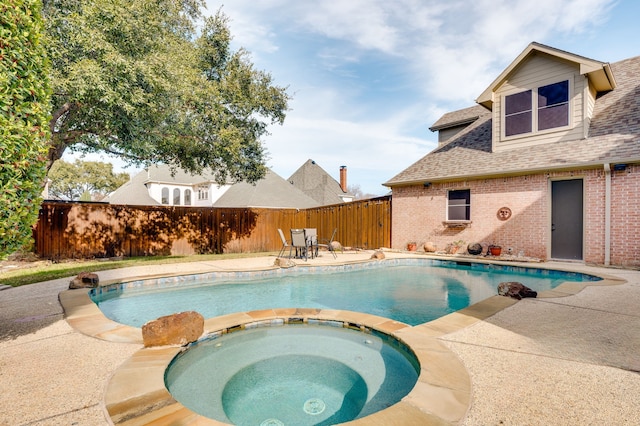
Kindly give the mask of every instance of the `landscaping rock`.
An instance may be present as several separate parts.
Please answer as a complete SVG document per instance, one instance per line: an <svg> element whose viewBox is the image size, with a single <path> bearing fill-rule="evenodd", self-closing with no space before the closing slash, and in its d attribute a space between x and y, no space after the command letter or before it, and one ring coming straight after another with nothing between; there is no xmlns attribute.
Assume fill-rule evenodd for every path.
<svg viewBox="0 0 640 426"><path fill-rule="evenodd" d="M286 258L283 258L277 257L274 262L274 266L277 266L281 268L290 268L295 266L296 265L294 261L290 259Z"/></svg>
<svg viewBox="0 0 640 426"><path fill-rule="evenodd" d="M195 341L204 333L204 319L202 315L194 311L188 311L171 315L161 317L155 320L149 321L142 326L142 333L144 346L147 347L173 345L185 345Z"/></svg>
<svg viewBox="0 0 640 426"><path fill-rule="evenodd" d="M426 242L423 246L424 251L430 253L436 252L437 248L435 244L432 242Z"/></svg>
<svg viewBox="0 0 640 426"><path fill-rule="evenodd" d="M519 300L523 298L531 297L533 298L537 297L537 292L525 286L521 283L517 282L503 282L498 285L498 294L502 296L511 297Z"/></svg>
<svg viewBox="0 0 640 426"><path fill-rule="evenodd" d="M337 241L333 241L332 243L331 241L331 249L334 251L339 251L343 252L344 251L343 247L341 243Z"/></svg>
<svg viewBox="0 0 640 426"><path fill-rule="evenodd" d="M99 283L99 278L97 274L93 273L85 272L80 272L71 282L70 280L69 289L92 288L98 287Z"/></svg>
<svg viewBox="0 0 640 426"><path fill-rule="evenodd" d="M371 259L375 259L380 260L385 259L386 256L385 255L382 251L378 250L372 254Z"/></svg>

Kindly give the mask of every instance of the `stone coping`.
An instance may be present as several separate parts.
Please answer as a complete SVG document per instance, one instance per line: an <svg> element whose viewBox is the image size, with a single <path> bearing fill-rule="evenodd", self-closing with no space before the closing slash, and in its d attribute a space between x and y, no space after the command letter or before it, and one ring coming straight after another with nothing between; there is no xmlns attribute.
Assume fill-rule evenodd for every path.
<svg viewBox="0 0 640 426"><path fill-rule="evenodd" d="M514 304L517 300L499 296L494 296L473 305L430 322L414 326L369 314L349 311L318 309L274 309L230 314L205 320L205 334L226 332L230 329L243 328L258 321L297 318L307 320L323 320L342 321L347 324L364 326L393 336L411 348L421 365L418 381L412 391L397 404L366 417L347 423L352 425L397 424L456 424L464 417L469 407L471 395L471 382L464 365L438 338L477 323ZM108 384L104 399L105 409L112 422L118 425L177 424L219 425L223 423L198 415L173 399L164 384L164 374L171 361L184 348L168 346L159 348L142 348L116 370ZM85 289L62 291L59 296L68 323L79 332L108 341L142 344L142 329L117 323L105 317ZM578 293L587 286L617 285L627 281L611 276L600 275L601 281L567 282L555 288L538 294L539 298L568 296ZM578 268L565 268L544 268L582 273ZM535 270L543 265L536 264Z"/></svg>

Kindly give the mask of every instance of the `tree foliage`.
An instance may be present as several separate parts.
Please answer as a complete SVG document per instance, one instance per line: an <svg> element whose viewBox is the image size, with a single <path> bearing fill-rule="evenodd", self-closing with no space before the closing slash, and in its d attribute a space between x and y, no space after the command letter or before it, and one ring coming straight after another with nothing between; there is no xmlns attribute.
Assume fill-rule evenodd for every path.
<svg viewBox="0 0 640 426"><path fill-rule="evenodd" d="M50 180L49 189L49 195L56 198L71 200L81 200L85 201L95 200L99 200L125 183L130 179L128 173L114 173L112 164L101 162L86 161L76 160L73 164L62 160L57 160L50 170L48 176ZM87 200L82 197L88 195Z"/></svg>
<svg viewBox="0 0 640 426"><path fill-rule="evenodd" d="M45 5L49 51L53 66L52 81L54 88L49 166L68 149L85 152L105 152L117 155L130 164L141 165L164 163L196 173L210 167L218 183L243 180L253 182L263 177L266 171L266 152L261 140L268 132L268 124L283 123L289 98L286 89L275 85L270 74L254 69L246 50L231 51L227 17L219 11L212 17L202 18L202 0L46 0ZM196 24L202 27L197 33Z"/></svg>
<svg viewBox="0 0 640 426"><path fill-rule="evenodd" d="M377 197L377 195L370 193L364 193L361 188L362 187L358 184L354 184L352 185L348 185L347 192L348 192L354 196L354 199L359 200L364 199L373 198Z"/></svg>
<svg viewBox="0 0 640 426"><path fill-rule="evenodd" d="M32 235L32 228L37 218L46 170L46 160L50 98L47 64L42 43L43 25L41 15L41 3L37 0L4 0L0 6L0 206L0 258L26 245Z"/></svg>

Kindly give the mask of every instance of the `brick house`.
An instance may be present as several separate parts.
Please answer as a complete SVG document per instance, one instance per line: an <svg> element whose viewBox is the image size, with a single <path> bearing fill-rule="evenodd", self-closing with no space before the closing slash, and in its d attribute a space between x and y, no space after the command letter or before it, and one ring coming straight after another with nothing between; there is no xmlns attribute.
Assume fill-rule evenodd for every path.
<svg viewBox="0 0 640 426"><path fill-rule="evenodd" d="M640 56L611 64L594 60L536 43L531 43L491 84L478 98L476 106L446 114L430 128L439 135L438 147L385 183L392 191L392 247L404 248L409 241L433 242L440 250L453 241L501 245L504 253L521 254L546 260L570 260L596 264L638 267L640 263Z"/></svg>

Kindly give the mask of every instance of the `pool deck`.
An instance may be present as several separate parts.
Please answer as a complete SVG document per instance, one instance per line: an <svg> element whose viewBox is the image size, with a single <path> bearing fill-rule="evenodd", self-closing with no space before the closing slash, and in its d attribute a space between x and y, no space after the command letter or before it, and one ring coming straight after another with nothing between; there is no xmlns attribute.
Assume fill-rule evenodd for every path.
<svg viewBox="0 0 640 426"><path fill-rule="evenodd" d="M263 311L208 320L204 327L211 331L241 323L286 316L336 318L370 326L395 334L415 349L423 365L418 385L401 403L352 424L365 425L423 425L427 424L508 425L640 424L640 271L586 266L574 263L547 262L528 266L571 270L609 277L605 282L566 284L535 299L514 300L497 296L432 322L414 327L370 315L326 310L295 310ZM162 370L178 348L142 349L139 329L121 326L104 319L82 300L87 294L81 291L67 292L68 278L0 291L0 425L50 425L159 424L219 424L193 415L163 395ZM273 267L274 256L140 267L98 272L102 283L141 277L216 271L257 270ZM319 258L300 262L300 266L365 261L371 256L371 252L341 252L335 261L327 252ZM387 252L387 257L417 256L408 254ZM67 309L66 316L58 299L60 292ZM154 406L145 413L138 408Z"/></svg>

